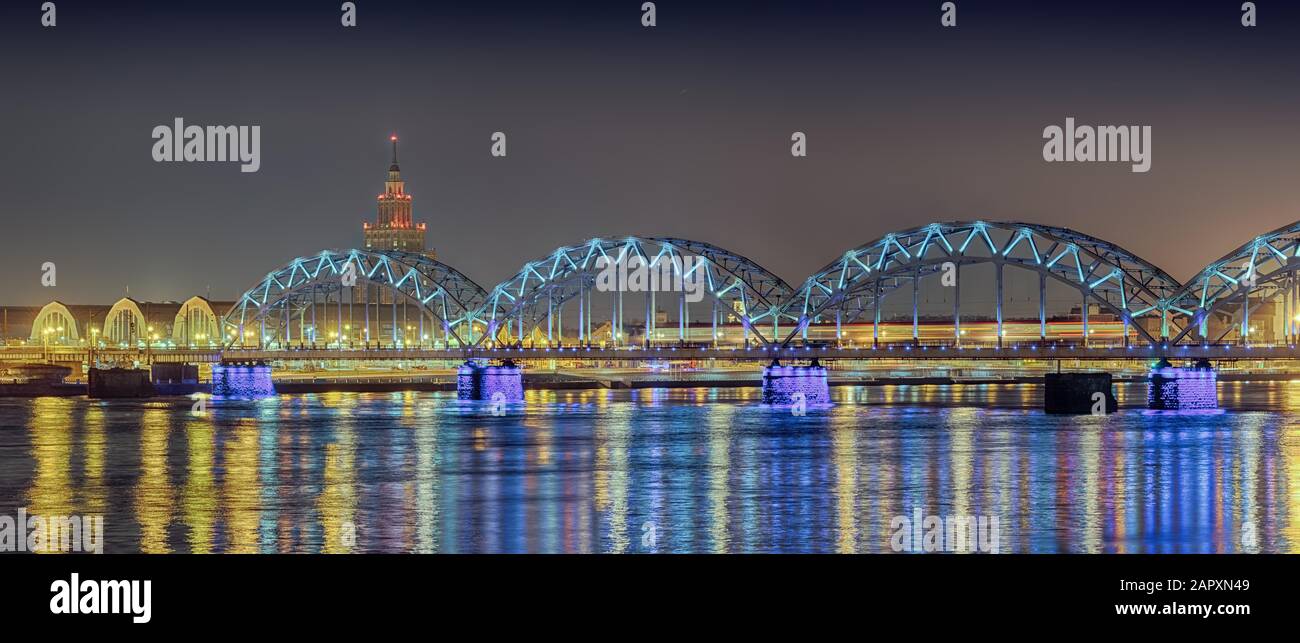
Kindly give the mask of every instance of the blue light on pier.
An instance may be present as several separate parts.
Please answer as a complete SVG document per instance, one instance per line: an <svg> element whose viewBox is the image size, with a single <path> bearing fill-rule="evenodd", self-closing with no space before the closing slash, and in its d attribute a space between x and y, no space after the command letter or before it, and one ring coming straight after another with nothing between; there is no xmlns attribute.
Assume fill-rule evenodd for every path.
<svg viewBox="0 0 1300 643"><path fill-rule="evenodd" d="M814 362L811 366L783 366L775 362L763 369L762 380L762 396L764 404L793 404L796 399L796 393L802 392L807 405L830 404L827 369Z"/></svg>
<svg viewBox="0 0 1300 643"><path fill-rule="evenodd" d="M1160 410L1200 410L1217 408L1217 375L1207 361L1203 360L1192 368L1176 368L1163 359L1150 373L1148 379L1148 408Z"/></svg>
<svg viewBox="0 0 1300 643"><path fill-rule="evenodd" d="M518 402L523 400L522 368L508 361L502 366L488 366L470 362L465 363L458 369L457 386L458 399L467 400L493 400L496 393L502 393L505 402Z"/></svg>
<svg viewBox="0 0 1300 643"><path fill-rule="evenodd" d="M212 396L244 398L274 397L276 393L271 375L272 371L270 366L260 364L256 365L213 365L212 370Z"/></svg>

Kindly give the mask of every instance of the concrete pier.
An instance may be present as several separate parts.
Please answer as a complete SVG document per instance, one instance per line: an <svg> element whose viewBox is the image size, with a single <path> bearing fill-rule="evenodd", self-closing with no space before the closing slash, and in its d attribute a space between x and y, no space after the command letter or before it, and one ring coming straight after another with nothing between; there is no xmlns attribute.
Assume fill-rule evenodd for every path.
<svg viewBox="0 0 1300 643"><path fill-rule="evenodd" d="M829 387L826 367L821 366L815 358L809 366L783 366L777 361L764 368L762 376L762 403L786 405L801 401L810 405L830 403Z"/></svg>
<svg viewBox="0 0 1300 643"><path fill-rule="evenodd" d="M246 398L267 397L276 395L275 387L272 381L272 368L264 364L223 364L213 365L211 395L218 396Z"/></svg>
<svg viewBox="0 0 1300 643"><path fill-rule="evenodd" d="M1160 410L1202 410L1218 408L1217 399L1217 374L1207 360L1199 360L1194 367L1186 368L1174 367L1168 360L1161 360L1151 372L1148 379L1148 408Z"/></svg>
<svg viewBox="0 0 1300 643"><path fill-rule="evenodd" d="M457 387L458 399L467 400L494 400L494 395L499 401L518 402L523 400L522 368L507 360L498 366L481 364L476 362L468 361L459 368L457 375Z"/></svg>

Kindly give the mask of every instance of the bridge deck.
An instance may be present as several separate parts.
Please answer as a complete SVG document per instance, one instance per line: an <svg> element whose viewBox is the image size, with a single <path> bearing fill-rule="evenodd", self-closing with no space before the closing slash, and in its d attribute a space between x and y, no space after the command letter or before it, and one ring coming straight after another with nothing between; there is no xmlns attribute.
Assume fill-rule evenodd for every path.
<svg viewBox="0 0 1300 643"><path fill-rule="evenodd" d="M1107 360L1154 360L1163 356L1173 360L1201 359L1220 360L1283 360L1300 359L1300 350L1293 346L1192 345L1164 347L1092 348L1059 346L976 347L888 345L877 348L866 347L704 348L673 347L616 349L599 347L463 349L317 349L283 350L237 349L226 350L188 349L154 350L99 349L94 352L101 361L180 362L194 363L230 361L445 360L485 359L614 361L619 360L714 360L764 362L774 359L799 361L814 358L822 360ZM63 348L47 351L36 348L0 348L0 362L39 362L48 359L58 362L86 361L87 350Z"/></svg>

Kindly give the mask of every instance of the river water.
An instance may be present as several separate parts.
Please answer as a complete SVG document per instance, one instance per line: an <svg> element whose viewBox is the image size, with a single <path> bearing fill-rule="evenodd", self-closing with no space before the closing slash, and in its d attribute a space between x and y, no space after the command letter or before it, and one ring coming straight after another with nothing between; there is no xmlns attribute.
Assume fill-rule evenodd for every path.
<svg viewBox="0 0 1300 643"><path fill-rule="evenodd" d="M1300 543L1300 382L1221 383L1219 412L1161 413L1144 411L1145 384L1117 385L1122 410L1105 418L1044 416L1039 387L1010 385L835 387L832 406L808 408L806 416L761 404L758 389L534 391L496 417L490 403L458 402L453 393L340 393L282 396L257 400L210 399L200 415L188 399L91 401L83 398L0 399L0 515L102 516L106 552L887 552L913 549L910 524L962 516L997 524L996 549L1002 552L1296 552Z"/></svg>

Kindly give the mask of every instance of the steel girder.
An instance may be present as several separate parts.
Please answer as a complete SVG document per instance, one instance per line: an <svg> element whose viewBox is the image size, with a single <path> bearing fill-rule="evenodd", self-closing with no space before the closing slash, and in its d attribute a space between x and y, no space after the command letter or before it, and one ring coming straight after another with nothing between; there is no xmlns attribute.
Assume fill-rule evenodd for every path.
<svg viewBox="0 0 1300 643"><path fill-rule="evenodd" d="M326 250L314 256L299 257L270 273L259 283L241 295L222 321L226 348L240 340L247 326L273 318L277 312L299 312L306 301L320 292L329 293L338 292L341 300L342 291L353 286L342 284L349 264L355 265L356 286L375 284L393 294L397 301L405 301L442 322L444 331L464 346L474 342L474 313L483 307L487 292L456 269L419 254L394 251L377 252L353 249L349 250ZM238 334L231 340L231 330Z"/></svg>
<svg viewBox="0 0 1300 643"><path fill-rule="evenodd" d="M1083 296L1124 319L1139 322L1161 316L1164 304L1181 289L1181 284L1160 269L1114 244L1064 228L1025 223L975 221L938 223L894 233L848 251L807 279L786 312L798 321L796 326L781 342L788 345L811 324L828 322L827 316L836 315L840 324L854 321L866 311L876 309L876 298L884 299L890 292L942 271L944 263L958 264L988 263L1017 266L1040 273L1079 290ZM1147 341L1155 344L1159 340L1138 323L1133 328Z"/></svg>
<svg viewBox="0 0 1300 643"><path fill-rule="evenodd" d="M580 300L595 289L601 258L618 265L637 257L649 268L663 267L669 261L675 274L681 275L688 258L693 262L683 277L704 279L704 293L720 310L738 315L742 325L762 343L769 344L780 330L781 319L787 318L785 307L794 294L793 288L780 278L747 258L704 242L664 237L594 238L582 244L559 248L546 257L527 263L512 277L494 287L476 317L487 321L489 330L477 343L508 335L513 328L520 337L549 321L556 307L576 298Z"/></svg>
<svg viewBox="0 0 1300 643"><path fill-rule="evenodd" d="M1171 333L1170 343L1177 343L1199 333L1204 341L1221 341L1235 330L1240 339L1248 336L1250 314L1277 297L1292 294L1284 303L1290 309L1283 322L1293 329L1292 316L1297 315L1296 274L1300 267L1300 221L1259 236L1242 245L1200 271L1167 305L1169 324L1177 333ZM1208 321L1216 314L1229 323L1218 337L1207 336Z"/></svg>

